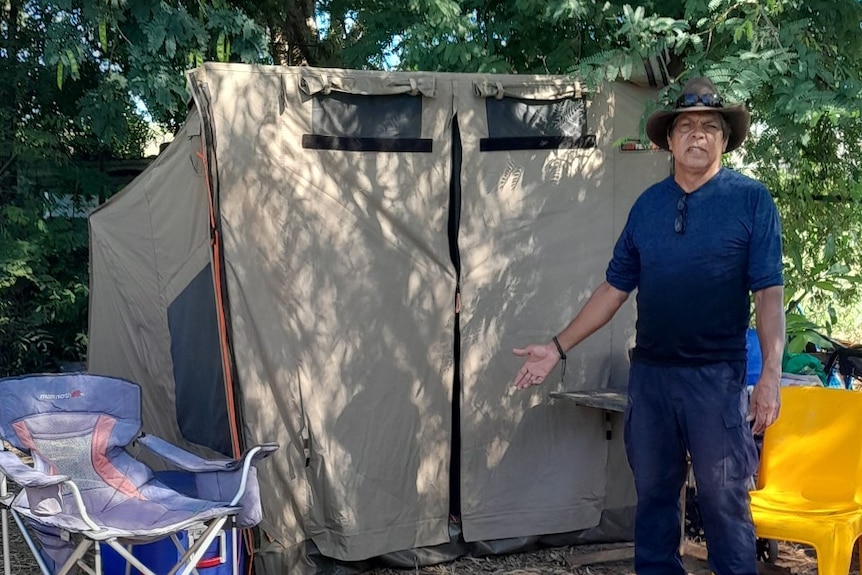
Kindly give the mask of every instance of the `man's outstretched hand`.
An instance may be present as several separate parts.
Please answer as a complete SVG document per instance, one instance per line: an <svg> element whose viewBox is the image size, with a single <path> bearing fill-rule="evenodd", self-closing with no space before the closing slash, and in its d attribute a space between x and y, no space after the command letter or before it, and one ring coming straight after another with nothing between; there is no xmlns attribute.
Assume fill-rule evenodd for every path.
<svg viewBox="0 0 862 575"><path fill-rule="evenodd" d="M526 358L525 362L516 375L514 382L514 386L518 389L525 389L533 385L542 384L556 365L560 358L558 351L553 344L543 344L541 345L530 345L525 348L517 348L513 349L513 353L517 356Z"/></svg>

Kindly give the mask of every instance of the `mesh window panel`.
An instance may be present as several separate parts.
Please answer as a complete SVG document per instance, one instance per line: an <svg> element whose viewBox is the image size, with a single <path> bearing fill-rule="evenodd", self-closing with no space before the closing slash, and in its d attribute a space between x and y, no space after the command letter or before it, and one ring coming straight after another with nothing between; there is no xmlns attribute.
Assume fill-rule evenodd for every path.
<svg viewBox="0 0 862 575"><path fill-rule="evenodd" d="M173 366L176 416L181 433L185 439L229 456L232 452L220 344L211 266L207 265L189 284L168 307L168 326L171 339L171 354Z"/></svg>
<svg viewBox="0 0 862 575"><path fill-rule="evenodd" d="M584 98L575 98L560 100L529 100L505 97L501 99L489 98L485 100L489 137L480 140L480 151L490 151L544 149L589 148L595 146L595 137L587 134L586 102Z"/></svg>
<svg viewBox="0 0 862 575"><path fill-rule="evenodd" d="M304 148L349 151L396 152L430 152L432 148L431 139L421 139L422 117L422 97L405 94L389 95L362 95L338 93L316 95L313 99L312 120L312 134L303 135L302 144Z"/></svg>

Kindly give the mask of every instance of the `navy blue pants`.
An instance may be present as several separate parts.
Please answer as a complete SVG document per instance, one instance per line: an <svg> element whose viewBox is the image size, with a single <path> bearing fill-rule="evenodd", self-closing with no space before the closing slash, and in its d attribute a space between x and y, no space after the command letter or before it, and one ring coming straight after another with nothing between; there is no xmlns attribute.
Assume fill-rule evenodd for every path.
<svg viewBox="0 0 862 575"><path fill-rule="evenodd" d="M709 567L717 575L756 575L755 536L749 506L750 479L757 469L758 456L749 425L746 421L745 362L726 362L694 367L648 365L635 361L631 368L625 424L626 453L633 472L638 497L635 528L635 570L638 575L685 575L679 555L681 525L680 496L687 470L686 452L690 455L697 487L698 499L709 555Z"/></svg>

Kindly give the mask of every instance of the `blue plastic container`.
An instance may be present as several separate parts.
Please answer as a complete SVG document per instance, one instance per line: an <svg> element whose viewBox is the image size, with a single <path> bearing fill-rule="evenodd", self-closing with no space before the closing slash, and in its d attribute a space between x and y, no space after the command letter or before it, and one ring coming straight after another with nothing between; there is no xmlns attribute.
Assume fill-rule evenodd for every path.
<svg viewBox="0 0 862 575"><path fill-rule="evenodd" d="M759 379L762 369L762 354L756 329L749 328L746 333L746 357L747 361L746 374L746 383L749 385L755 385Z"/></svg>
<svg viewBox="0 0 862 575"><path fill-rule="evenodd" d="M169 537L149 544L137 545L133 548L133 555L157 575L167 575L182 555ZM232 575L233 547L230 531L222 531L211 544L197 565L199 575ZM102 545L101 550L104 575L125 575L126 562L115 550L106 545ZM245 573L246 558L242 541L237 541L237 547L239 558L239 574ZM188 532L182 532L177 535L184 549L188 547ZM132 566L131 575L142 575L139 570Z"/></svg>

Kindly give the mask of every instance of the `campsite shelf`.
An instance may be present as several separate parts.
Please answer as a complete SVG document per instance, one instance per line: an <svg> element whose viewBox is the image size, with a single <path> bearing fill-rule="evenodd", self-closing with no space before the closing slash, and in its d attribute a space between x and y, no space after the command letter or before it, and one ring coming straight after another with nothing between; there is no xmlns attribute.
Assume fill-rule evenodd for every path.
<svg viewBox="0 0 862 575"><path fill-rule="evenodd" d="M571 391L551 392L550 396L555 399L560 399L573 402L577 405L587 407L602 409L604 415L606 439L611 441L612 435L611 412L624 413L627 405L627 395L624 393L605 390L583 390L581 391Z"/></svg>

